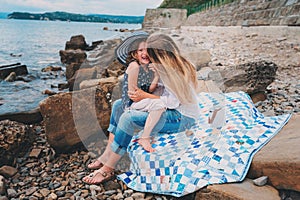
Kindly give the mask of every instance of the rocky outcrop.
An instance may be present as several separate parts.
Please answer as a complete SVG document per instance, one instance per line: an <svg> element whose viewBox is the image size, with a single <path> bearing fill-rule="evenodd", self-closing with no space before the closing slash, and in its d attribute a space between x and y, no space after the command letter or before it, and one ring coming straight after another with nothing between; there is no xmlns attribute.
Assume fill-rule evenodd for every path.
<svg viewBox="0 0 300 200"><path fill-rule="evenodd" d="M40 109L44 120L47 139L50 145L59 152L64 152L69 151L73 147L87 140L94 135L106 133L106 129L108 128L111 110L111 96L114 86L111 82L103 83L97 87L71 92L54 95L46 99L40 103Z"/></svg>
<svg viewBox="0 0 300 200"><path fill-rule="evenodd" d="M60 51L61 62L66 64L66 78L68 82L69 90L71 91L79 89L79 86L82 81L92 79L105 77L112 76L117 76L124 72L122 69L121 72L113 72L117 69L125 68L121 64L115 61L114 51L117 46L121 41L120 39L116 39L96 42L97 43L93 43L92 47L88 47L83 36L79 35L80 36L73 36L66 44L65 50Z"/></svg>
<svg viewBox="0 0 300 200"><path fill-rule="evenodd" d="M21 156L27 152L33 141L35 137L35 133L33 131L29 126L17 122L6 120L2 120L4 121L0 121L0 166L5 165L12 165L15 161L15 159L19 156Z"/></svg>
<svg viewBox="0 0 300 200"><path fill-rule="evenodd" d="M300 150L299 146L300 140L299 135L300 123L299 125L300 118L300 114L292 116L292 117L286 126L265 146L254 156L249 173L248 172L248 177L255 178L262 176L269 176L269 183L278 189L282 189L293 190L300 192L300 187L299 183L300 177Z"/></svg>
<svg viewBox="0 0 300 200"><path fill-rule="evenodd" d="M275 63L266 61L259 61L257 62L252 62L239 65L235 67L230 67L223 70L218 71L222 78L222 82L221 82L224 86L224 92L243 91L251 95L260 92L265 92L268 85L269 85L275 80L276 72L278 67ZM215 72L211 72L209 76L213 76Z"/></svg>

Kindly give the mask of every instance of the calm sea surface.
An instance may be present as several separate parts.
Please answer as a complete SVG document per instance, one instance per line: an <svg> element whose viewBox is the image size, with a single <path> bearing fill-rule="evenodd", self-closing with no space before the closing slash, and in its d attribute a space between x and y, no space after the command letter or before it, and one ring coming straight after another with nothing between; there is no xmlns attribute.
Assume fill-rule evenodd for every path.
<svg viewBox="0 0 300 200"><path fill-rule="evenodd" d="M90 45L94 41L111 39L121 37L124 33L112 30L122 28L133 29L137 29L141 28L141 24L120 24L98 23L71 22L51 21L12 20L11 20L5 19L0 19L0 65L10 64L19 62L27 66L30 76L34 77L32 82L27 82L20 81L10 82L0 81L0 115L6 113L11 113L31 110L37 107L40 101L48 97L42 94L44 90L49 89L57 92L56 89L52 89L50 85L55 85L66 82L65 77L58 73L57 76L52 76L49 80L49 76L41 72L41 69L50 65L57 66L63 66L60 62L59 51L64 49L66 41L70 40L71 36L80 34L84 35L86 42ZM108 27L110 31L104 31L102 27ZM12 54L18 57L10 56ZM44 80L44 76L48 78Z"/></svg>

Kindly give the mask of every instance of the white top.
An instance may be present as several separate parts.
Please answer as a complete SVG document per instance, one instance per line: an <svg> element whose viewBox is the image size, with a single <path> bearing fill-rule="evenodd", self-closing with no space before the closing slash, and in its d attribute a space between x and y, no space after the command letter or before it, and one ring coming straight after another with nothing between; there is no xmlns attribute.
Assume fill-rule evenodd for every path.
<svg viewBox="0 0 300 200"><path fill-rule="evenodd" d="M200 110L198 103L184 104L184 105L180 103L180 102L177 98L171 91L166 88L164 88L164 91L160 98L164 103L168 109L175 109L179 111L182 115L193 118L197 120L199 118ZM194 93L196 99L196 92L195 94Z"/></svg>

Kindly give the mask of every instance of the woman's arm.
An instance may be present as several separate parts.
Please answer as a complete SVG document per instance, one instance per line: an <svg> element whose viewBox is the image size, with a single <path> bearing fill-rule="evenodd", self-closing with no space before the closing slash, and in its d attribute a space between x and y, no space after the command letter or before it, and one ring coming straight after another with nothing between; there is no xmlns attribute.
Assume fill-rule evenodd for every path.
<svg viewBox="0 0 300 200"><path fill-rule="evenodd" d="M133 100L135 102L137 102L143 99L148 98L154 99L158 99L161 97L153 94L151 94L146 92L136 87L134 91L128 91L129 98Z"/></svg>

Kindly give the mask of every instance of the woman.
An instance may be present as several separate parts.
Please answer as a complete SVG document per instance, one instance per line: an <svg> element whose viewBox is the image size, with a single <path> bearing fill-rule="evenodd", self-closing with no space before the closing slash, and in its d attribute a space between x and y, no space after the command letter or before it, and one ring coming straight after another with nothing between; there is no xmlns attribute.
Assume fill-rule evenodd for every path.
<svg viewBox="0 0 300 200"><path fill-rule="evenodd" d="M173 40L168 36L160 34L161 35L151 35L147 40L147 48L149 59L154 65L160 76L168 95L161 97L145 92L137 88L134 91L128 92L129 98L136 102L146 98L165 98L166 103L167 101L177 102L178 106L174 109L167 109L162 115L160 120L155 127L155 131L159 131L161 133L172 133L184 131L193 125L198 115L199 108L196 99L196 95L195 91L197 87L196 71L193 65L180 55L178 48ZM87 183L94 184L101 183L109 179L113 176L113 171L116 164L126 152L128 146L136 129L142 130L149 113L136 110L127 110L121 115L113 137L109 137L112 144L108 145L104 153L101 157L106 158L98 160L100 169L96 170L88 176L84 177L83 181Z"/></svg>

